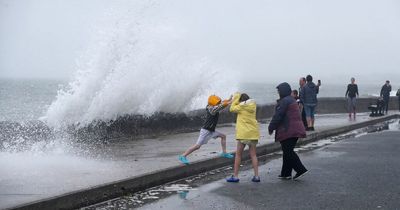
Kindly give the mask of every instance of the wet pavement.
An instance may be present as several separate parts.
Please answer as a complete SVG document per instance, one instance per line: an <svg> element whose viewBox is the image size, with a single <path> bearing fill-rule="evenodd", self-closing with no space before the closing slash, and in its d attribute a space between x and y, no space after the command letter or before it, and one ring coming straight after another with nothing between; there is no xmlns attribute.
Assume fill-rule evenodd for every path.
<svg viewBox="0 0 400 210"><path fill-rule="evenodd" d="M112 143L94 147L84 153L69 148L66 142L56 142L51 145L45 145L46 151L42 151L43 145L38 145L38 149L32 151L12 153L6 152L0 152L0 209L7 208L23 204L106 183L127 178L178 165L177 156L194 143L198 136L198 132L188 133L164 136L158 138L137 140L127 139L121 139ZM316 130L321 131L370 120L366 112L358 116L357 121L349 121L345 114L318 115L316 121ZM192 161L197 161L217 155L220 151L220 142L211 140L208 144L188 157ZM217 129L227 134L227 148L230 153L235 150L234 129L233 125L226 125ZM266 144L273 144L273 138L267 134L265 123L260 125L262 136L259 143Z"/></svg>
<svg viewBox="0 0 400 210"><path fill-rule="evenodd" d="M133 208L146 209L279 209L399 209L400 203L400 187L398 177L400 173L400 152L400 125L398 119L389 125L373 126L367 132L351 133L334 138L326 139L297 148L301 159L310 172L298 181L276 179L279 174L282 160L279 153L273 154L260 164L261 183L254 183L250 181L253 172L248 163L243 166L244 170L240 172L240 183L227 183L224 178L232 172L232 168L228 167L208 172L204 174L161 186L89 207L84 209L129 209Z"/></svg>

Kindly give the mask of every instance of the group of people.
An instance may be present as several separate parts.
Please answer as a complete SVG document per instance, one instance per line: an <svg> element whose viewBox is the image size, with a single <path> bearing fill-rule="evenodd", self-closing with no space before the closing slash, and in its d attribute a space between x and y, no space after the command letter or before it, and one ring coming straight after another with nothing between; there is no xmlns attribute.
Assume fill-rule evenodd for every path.
<svg viewBox="0 0 400 210"><path fill-rule="evenodd" d="M243 150L248 146L254 173L251 181L256 182L260 182L258 170L258 161L256 149L260 135L259 126L256 117L256 102L245 93L236 93L227 100L221 100L220 97L213 95L208 98L208 104L206 107L206 120L200 132L197 142L177 158L184 164L189 164L188 155L197 150L211 139L215 139L220 138L222 150L221 157L230 158L235 158L233 175L226 179L227 182L239 182L239 171ZM300 86L299 91L291 89L290 85L285 82L280 84L276 87L279 95L273 116L268 127L268 131L271 136L275 131L275 141L280 142L283 153L283 162L281 172L278 178L283 179L291 179L295 180L301 177L309 171L307 170L294 150L298 139L306 137L306 130L314 130L314 118L315 108L317 104L317 95L319 91L320 80L317 85L313 83L311 74L306 77L300 79ZM237 142L236 155L234 156L226 152L226 135L216 130L215 129L218 122L219 112L228 107L230 105L229 111L237 114L236 125L236 138ZM303 109L307 122L303 124L301 113ZM293 170L297 173L292 177Z"/></svg>
<svg viewBox="0 0 400 210"><path fill-rule="evenodd" d="M319 87L321 86L321 82L319 79L317 84L313 83L313 78L310 74L305 77L301 77L299 81L300 88L299 89L299 96L295 95L297 91L293 90L293 95L297 100L300 107L302 118L303 123L307 131L314 131L315 116L315 109L317 105L318 101L317 100L317 95L319 92Z"/></svg>
<svg viewBox="0 0 400 210"><path fill-rule="evenodd" d="M227 182L239 182L239 171L243 150L248 146L254 173L251 181L256 182L260 182L256 149L260 135L259 127L256 118L256 102L245 93L236 93L228 99L224 100L215 95L211 95L208 99L208 104L206 107L206 119L195 144L187 149L183 154L178 157L179 161L185 164L189 164L188 155L197 150L211 139L221 138L222 153L219 156L226 158L235 158L233 175L226 179ZM270 136L275 132L275 141L280 143L283 154L283 161L279 179L291 179L296 180L308 172L307 170L294 150L297 143L298 139L306 137L306 131L314 131L315 113L315 109L317 105L317 96L321 83L320 79L316 85L311 74L305 77L301 77L299 81L299 91L291 89L290 85L285 82L276 86L279 98L275 107L275 112L269 124L268 129ZM226 151L226 135L216 130L217 125L220 112L229 106L230 105L229 111L237 114L236 125L236 138L237 142L236 155L234 156ZM354 78L351 78L351 82L347 87L345 95L347 99L349 114L349 118L356 118L356 98L359 94L357 85ZM391 87L389 81L382 87L381 94L382 98L387 102L390 95ZM400 102L400 88L397 93ZM297 174L292 176L293 169Z"/></svg>
<svg viewBox="0 0 400 210"><path fill-rule="evenodd" d="M356 117L356 99L359 95L358 91L358 87L356 83L355 82L355 78L351 78L351 82L352 83L348 84L345 96L347 98L348 108L349 118L351 119L353 114L353 116L354 120ZM382 112L387 114L388 112L389 107L390 95L392 88L389 80L386 80L385 84L381 87L380 96L377 101L378 107ZM399 112L400 110L400 88L399 88L396 93L397 98L398 96L399 108Z"/></svg>

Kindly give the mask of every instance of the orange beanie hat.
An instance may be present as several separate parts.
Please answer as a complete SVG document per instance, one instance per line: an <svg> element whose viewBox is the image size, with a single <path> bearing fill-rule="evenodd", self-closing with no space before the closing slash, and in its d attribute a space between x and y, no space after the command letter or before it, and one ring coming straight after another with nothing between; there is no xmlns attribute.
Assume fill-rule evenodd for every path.
<svg viewBox="0 0 400 210"><path fill-rule="evenodd" d="M221 101L221 98L215 95L211 95L210 97L209 95L208 101L208 105L214 106L218 105Z"/></svg>

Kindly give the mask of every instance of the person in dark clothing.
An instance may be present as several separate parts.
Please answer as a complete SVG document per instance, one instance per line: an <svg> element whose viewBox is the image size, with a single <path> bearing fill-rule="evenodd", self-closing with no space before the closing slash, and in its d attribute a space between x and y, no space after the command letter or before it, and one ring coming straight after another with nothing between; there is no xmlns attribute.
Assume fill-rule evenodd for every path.
<svg viewBox="0 0 400 210"><path fill-rule="evenodd" d="M292 169L297 173L293 178L294 181L299 178L309 171L304 167L304 166L298 156L294 151L298 138L302 138L306 137L305 129L301 119L299 107L295 99L291 95L291 88L289 84L285 82L277 86L278 91L280 98L275 108L275 112L270 123L268 127L269 132L270 136L275 130L275 141L280 142L283 153L283 162L281 172L278 178L285 179L292 179Z"/></svg>
<svg viewBox="0 0 400 210"><path fill-rule="evenodd" d="M296 101L299 105L300 102L300 99L298 95L298 91L296 90L292 90L291 95Z"/></svg>
<svg viewBox="0 0 400 210"><path fill-rule="evenodd" d="M300 94L302 94L302 90L301 89L305 86L306 82L306 81L305 77L301 77L299 80L299 95L300 106L302 121L306 129L308 126L306 116L305 110L304 109L304 105L302 101L301 100L301 96Z"/></svg>
<svg viewBox="0 0 400 210"><path fill-rule="evenodd" d="M381 90L380 95L383 99L385 103L384 107L384 111L386 112L387 115L389 103L390 97L390 93L392 89L390 83L390 82L388 79L385 84L382 86Z"/></svg>
<svg viewBox="0 0 400 210"><path fill-rule="evenodd" d="M348 84L347 89L345 95L346 99L347 97L348 106L349 118L351 119L352 112L354 114L353 116L355 120L356 116L356 97L360 96L359 95L358 91L358 87L356 83L355 85L355 78L351 78L351 82L352 83Z"/></svg>
<svg viewBox="0 0 400 210"><path fill-rule="evenodd" d="M226 135L222 133L215 130L218 122L219 116L219 112L231 104L232 100L232 95L230 99L222 101L220 97L212 95L208 99L208 104L206 108L206 119L202 128L201 128L199 136L197 142L192 146L186 150L183 154L178 156L179 161L180 161L184 164L188 165L189 161L187 158L188 155L197 150L203 145L208 143L208 140L212 138L216 139L217 138L221 138L221 142L222 152L220 155L222 157L229 158L233 158L233 155L226 152Z"/></svg>
<svg viewBox="0 0 400 210"><path fill-rule="evenodd" d="M317 86L316 84L312 82L313 79L311 75L307 75L306 79L307 83L305 84L303 88L301 88L300 99L304 106L304 108L306 115L307 122L307 126L306 130L310 131L314 131L314 125L315 119L314 115L315 113L315 109L317 105L317 95L319 92L320 81Z"/></svg>
<svg viewBox="0 0 400 210"><path fill-rule="evenodd" d="M399 108L399 112L400 110L400 88L399 88L396 93L396 95L398 98Z"/></svg>

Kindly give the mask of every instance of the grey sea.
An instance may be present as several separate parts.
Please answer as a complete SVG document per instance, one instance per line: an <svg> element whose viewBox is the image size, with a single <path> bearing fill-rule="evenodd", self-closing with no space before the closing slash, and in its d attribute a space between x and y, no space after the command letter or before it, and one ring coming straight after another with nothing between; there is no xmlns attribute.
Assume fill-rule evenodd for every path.
<svg viewBox="0 0 400 210"><path fill-rule="evenodd" d="M58 90L64 88L68 83L67 81L42 79L0 79L0 121L6 121L23 122L32 120L36 120L43 116L51 103L56 99ZM238 88L240 92L245 92L257 101L258 104L274 103L278 96L275 88L278 83L274 84L266 82L266 83L241 83ZM319 97L344 97L347 84L323 84L320 89ZM360 97L378 96L382 84L359 84ZM298 88L298 84L295 82L291 83L292 88Z"/></svg>

